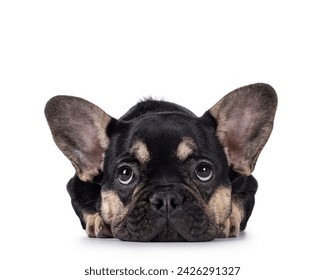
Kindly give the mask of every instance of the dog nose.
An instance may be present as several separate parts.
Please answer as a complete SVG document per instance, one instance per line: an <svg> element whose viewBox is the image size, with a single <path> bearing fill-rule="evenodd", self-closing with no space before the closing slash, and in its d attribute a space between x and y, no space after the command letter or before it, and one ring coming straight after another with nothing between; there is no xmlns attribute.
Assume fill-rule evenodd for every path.
<svg viewBox="0 0 325 280"><path fill-rule="evenodd" d="M169 218L171 214L183 204L183 200L181 195L177 192L173 191L161 191L155 193L151 195L150 199L150 203L153 210L158 212L159 214L168 218Z"/></svg>

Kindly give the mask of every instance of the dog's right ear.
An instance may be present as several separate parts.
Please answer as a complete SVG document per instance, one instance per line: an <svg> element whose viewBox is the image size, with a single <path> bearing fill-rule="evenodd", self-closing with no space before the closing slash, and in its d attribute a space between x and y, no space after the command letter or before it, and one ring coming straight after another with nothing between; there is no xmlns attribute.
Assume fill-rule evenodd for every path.
<svg viewBox="0 0 325 280"><path fill-rule="evenodd" d="M70 96L56 96L49 100L45 108L45 114L55 142L62 152L69 158L76 170L78 177L84 181L90 181L102 171L105 152L109 144L109 139L106 132L108 126L112 118L101 109L95 105L83 99Z"/></svg>

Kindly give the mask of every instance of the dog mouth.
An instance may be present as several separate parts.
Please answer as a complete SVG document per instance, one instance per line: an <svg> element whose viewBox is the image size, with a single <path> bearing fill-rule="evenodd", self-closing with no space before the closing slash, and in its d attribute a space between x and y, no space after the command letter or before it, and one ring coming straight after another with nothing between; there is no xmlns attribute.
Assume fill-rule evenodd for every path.
<svg viewBox="0 0 325 280"><path fill-rule="evenodd" d="M195 241L207 241L215 238L218 231L205 212L203 208L191 192L183 188L172 186L174 187L165 187L150 193L150 192L143 193L134 203L128 214L120 224L115 228L113 228L114 235L121 240L130 241L154 242Z"/></svg>
<svg viewBox="0 0 325 280"><path fill-rule="evenodd" d="M153 237L150 241L155 242L162 242L160 241L169 242L178 242L176 241L182 242L187 241L187 239L183 237L180 233L175 230L174 225L173 227L169 220L167 220L166 223L158 233L157 235Z"/></svg>

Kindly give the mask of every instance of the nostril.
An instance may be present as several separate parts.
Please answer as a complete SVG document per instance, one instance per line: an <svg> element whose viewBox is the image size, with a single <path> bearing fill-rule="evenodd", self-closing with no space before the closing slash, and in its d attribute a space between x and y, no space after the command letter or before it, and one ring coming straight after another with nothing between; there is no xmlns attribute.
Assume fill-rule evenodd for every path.
<svg viewBox="0 0 325 280"><path fill-rule="evenodd" d="M164 201L162 199L156 198L154 198L150 200L151 205L153 206L158 210L160 210L164 205Z"/></svg>
<svg viewBox="0 0 325 280"><path fill-rule="evenodd" d="M162 209L165 204L164 196L163 196L159 193L154 194L149 200L152 207L153 206L154 209L158 210L162 210Z"/></svg>
<svg viewBox="0 0 325 280"><path fill-rule="evenodd" d="M170 202L170 206L174 209L175 209L180 205L182 204L182 200L180 196L178 196L176 197L171 199Z"/></svg>

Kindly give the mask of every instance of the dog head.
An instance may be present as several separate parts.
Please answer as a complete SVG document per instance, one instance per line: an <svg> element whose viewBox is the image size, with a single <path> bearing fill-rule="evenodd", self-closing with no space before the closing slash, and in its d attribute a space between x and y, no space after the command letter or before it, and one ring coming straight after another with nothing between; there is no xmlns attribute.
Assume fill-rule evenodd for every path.
<svg viewBox="0 0 325 280"><path fill-rule="evenodd" d="M207 111L202 117L198 117L183 107L170 103L151 100L143 101L135 106L119 120L113 118L92 103L76 97L58 96L49 101L46 108L46 114L55 142L72 163L79 178L85 182L100 178L101 192L99 215L111 228L113 235L121 240L144 241L175 241L179 240L196 241L210 240L222 235L224 224L231 212L231 200L232 190L229 176L230 170L246 176L253 171L256 161L272 130L277 101L276 94L270 86L263 84L255 84L235 90L224 97Z"/></svg>

